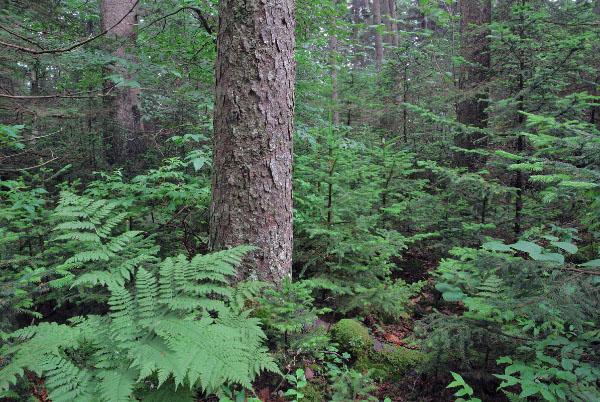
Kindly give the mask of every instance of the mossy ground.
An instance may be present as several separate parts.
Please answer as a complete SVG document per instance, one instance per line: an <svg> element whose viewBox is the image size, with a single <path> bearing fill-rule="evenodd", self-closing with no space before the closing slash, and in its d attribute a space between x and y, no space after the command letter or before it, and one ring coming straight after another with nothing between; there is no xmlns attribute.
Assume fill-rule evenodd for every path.
<svg viewBox="0 0 600 402"><path fill-rule="evenodd" d="M340 350L348 352L352 355L354 362L353 368L362 373L372 369L372 378L377 381L393 381L397 380L403 376L411 369L416 369L423 365L426 359L426 355L421 351L398 346L389 347L379 351L373 350L373 341L367 329L359 321L350 319L343 319L333 326L331 330L332 339L339 344Z"/></svg>
<svg viewBox="0 0 600 402"><path fill-rule="evenodd" d="M368 331L359 321L351 319L342 319L331 328L331 337L333 341L338 343L340 347L340 350L350 353L356 361L363 359L367 356L372 347L373 342Z"/></svg>
<svg viewBox="0 0 600 402"><path fill-rule="evenodd" d="M426 359L426 355L419 350L415 350L402 347L394 347L390 350L376 351L371 351L366 358L359 360L355 363L354 368L359 371L373 370L372 378L379 382L384 381L397 381L407 374L412 369L418 369L422 366Z"/></svg>

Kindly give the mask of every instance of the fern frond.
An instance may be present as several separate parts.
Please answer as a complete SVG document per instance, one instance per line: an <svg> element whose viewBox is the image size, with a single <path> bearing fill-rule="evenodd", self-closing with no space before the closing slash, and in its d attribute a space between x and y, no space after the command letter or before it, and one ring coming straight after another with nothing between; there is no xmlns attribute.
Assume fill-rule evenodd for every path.
<svg viewBox="0 0 600 402"><path fill-rule="evenodd" d="M129 243L137 236L143 232L140 231L127 231L116 237L112 238L110 242L105 245L111 251L116 253L124 249L127 245Z"/></svg>
<svg viewBox="0 0 600 402"><path fill-rule="evenodd" d="M184 384L185 372L179 364L179 360L175 354L161 338L154 338L138 343L130 349L129 355L132 359L131 368L139 369L139 375L137 381L144 379L156 373L159 387L172 375L176 385Z"/></svg>
<svg viewBox="0 0 600 402"><path fill-rule="evenodd" d="M114 339L125 344L132 342L137 338L138 330L136 323L136 316L134 308L133 297L131 293L122 286L113 282L109 282L108 286L111 296L108 301L110 308L111 327L110 330Z"/></svg>
<svg viewBox="0 0 600 402"><path fill-rule="evenodd" d="M476 288L478 297L491 298L496 298L500 297L503 291L503 287L504 283L501 278L495 275L491 275L482 283Z"/></svg>
<svg viewBox="0 0 600 402"><path fill-rule="evenodd" d="M50 390L50 396L53 402L70 402L74 400L81 401L92 401L92 394L90 388L91 375L88 370L78 368L73 362L62 357L49 355L44 357L44 361L46 376L45 386Z"/></svg>
<svg viewBox="0 0 600 402"><path fill-rule="evenodd" d="M107 238L111 234L112 230L126 218L127 214L126 212L122 212L106 220L104 224L100 227L96 229L98 234L101 238Z"/></svg>
<svg viewBox="0 0 600 402"><path fill-rule="evenodd" d="M62 235L56 237L55 240L76 240L84 242L88 242L101 243L101 239L98 235L94 233L80 232L69 232Z"/></svg>
<svg viewBox="0 0 600 402"><path fill-rule="evenodd" d="M65 261L65 264L78 263L83 263L97 261L108 261L114 254L101 249L97 249L95 250L79 252Z"/></svg>
<svg viewBox="0 0 600 402"><path fill-rule="evenodd" d="M64 222L57 225L53 230L57 231L58 230L86 230L95 231L96 227L93 223L84 221L67 221L69 222Z"/></svg>
<svg viewBox="0 0 600 402"><path fill-rule="evenodd" d="M101 372L97 377L101 378L100 387L101 394L103 401L110 402L121 402L129 400L136 382L137 374L136 370L126 369L118 369L114 370Z"/></svg>
<svg viewBox="0 0 600 402"><path fill-rule="evenodd" d="M158 286L156 278L143 268L141 266L138 270L136 277L137 303L137 314L141 325L149 325L152 320L155 316L158 302Z"/></svg>
<svg viewBox="0 0 600 402"><path fill-rule="evenodd" d="M196 401L196 393L189 389L181 387L177 388L168 381L167 384L165 384L157 390L155 390L144 397L143 402L163 402L167 401L172 402L192 402Z"/></svg>

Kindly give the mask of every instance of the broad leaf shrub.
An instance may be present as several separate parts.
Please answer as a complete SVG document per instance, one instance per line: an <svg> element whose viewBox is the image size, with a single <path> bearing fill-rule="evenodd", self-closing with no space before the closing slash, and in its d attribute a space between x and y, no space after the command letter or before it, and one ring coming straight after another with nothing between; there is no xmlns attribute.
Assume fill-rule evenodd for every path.
<svg viewBox="0 0 600 402"><path fill-rule="evenodd" d="M539 234L537 241L520 240L510 245L495 241L485 243L481 249L456 248L452 252L454 258L444 259L435 273L439 277L436 287L446 302L460 304L465 311L460 314L434 314L422 320L421 325L427 331L425 348L437 354L438 363L454 368L458 368L482 385L486 382L495 383L500 389L514 391L515 386L519 387L518 395L522 398L533 396L550 400L588 401L600 398L597 384L600 379L600 357L597 350L600 334L597 311L600 306L600 300L597 296L600 284L600 259L581 264L568 263L570 256L577 251L577 245L553 234ZM496 381L489 377L489 373L495 373Z"/></svg>

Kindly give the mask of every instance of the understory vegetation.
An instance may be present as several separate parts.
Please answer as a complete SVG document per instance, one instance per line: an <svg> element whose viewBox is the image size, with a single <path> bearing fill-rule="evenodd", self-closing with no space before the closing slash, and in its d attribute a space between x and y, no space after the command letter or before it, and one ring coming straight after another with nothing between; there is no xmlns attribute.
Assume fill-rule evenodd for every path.
<svg viewBox="0 0 600 402"><path fill-rule="evenodd" d="M281 286L255 280L238 281L237 271L256 248L247 245L209 253L208 227L210 214L216 2L188 0L142 1L133 60L115 57L111 38L101 38L71 51L43 53L101 32L98 2L47 0L32 8L28 1L0 1L0 188L0 401L344 401L600 401L600 35L600 11L593 1L544 1L494 2L486 32L491 58L485 81L474 91L459 85L458 70L468 62L460 52L459 15L455 1L395 0L395 16L373 23L370 2L296 1L296 53L297 70L293 161L293 274ZM102 87L108 83L115 88L137 88L144 147L136 157L115 163L104 131L111 120ZM479 127L459 122L456 106L483 88L488 119ZM384 43L382 65L376 65L375 36L397 35L397 42ZM25 39L44 45L39 54L1 47L6 43L34 46ZM105 65L125 66L128 78L108 72Z"/></svg>

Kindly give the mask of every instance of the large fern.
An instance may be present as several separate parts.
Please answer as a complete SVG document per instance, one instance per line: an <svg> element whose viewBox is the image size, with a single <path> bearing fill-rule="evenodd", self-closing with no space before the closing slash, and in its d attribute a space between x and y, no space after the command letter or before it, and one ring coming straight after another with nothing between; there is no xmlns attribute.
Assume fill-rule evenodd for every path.
<svg viewBox="0 0 600 402"><path fill-rule="evenodd" d="M56 212L61 221L56 228L60 233L56 241L66 241L75 254L59 266L72 287L93 295L104 291L109 309L108 314L72 318L70 325L44 323L15 332L8 337L8 342L0 351L0 358L7 363L0 371L0 390L6 390L29 370L43 378L53 402L98 400L105 401L122 401L132 396L160 400L156 393L168 394L170 401L192 401L196 388L208 394L219 389L222 385L237 384L249 388L254 377L263 370L279 371L262 343L265 338L258 321L240 308L239 292L229 286L229 278L236 274L235 267L252 247L242 247L193 258L190 262L183 256L165 259L158 267L151 261L151 253L134 253L130 246L140 234L127 231L115 237L112 233L124 218L123 214L112 215L116 204L106 201L96 201L64 192Z"/></svg>
<svg viewBox="0 0 600 402"><path fill-rule="evenodd" d="M58 222L54 229L57 234L52 243L54 248L60 250L73 250L74 254L54 269L58 277L50 282L50 286L57 287L63 287L70 284L76 275L91 270L95 272L106 271L116 281L121 284L129 279L135 267L142 263L154 261L158 248L147 241L139 231L120 230L118 234L114 233L119 226L125 229L127 212L119 210L117 201L101 200L94 200L88 197L79 196L70 192L63 191L60 196L60 200L53 214L53 219Z"/></svg>

